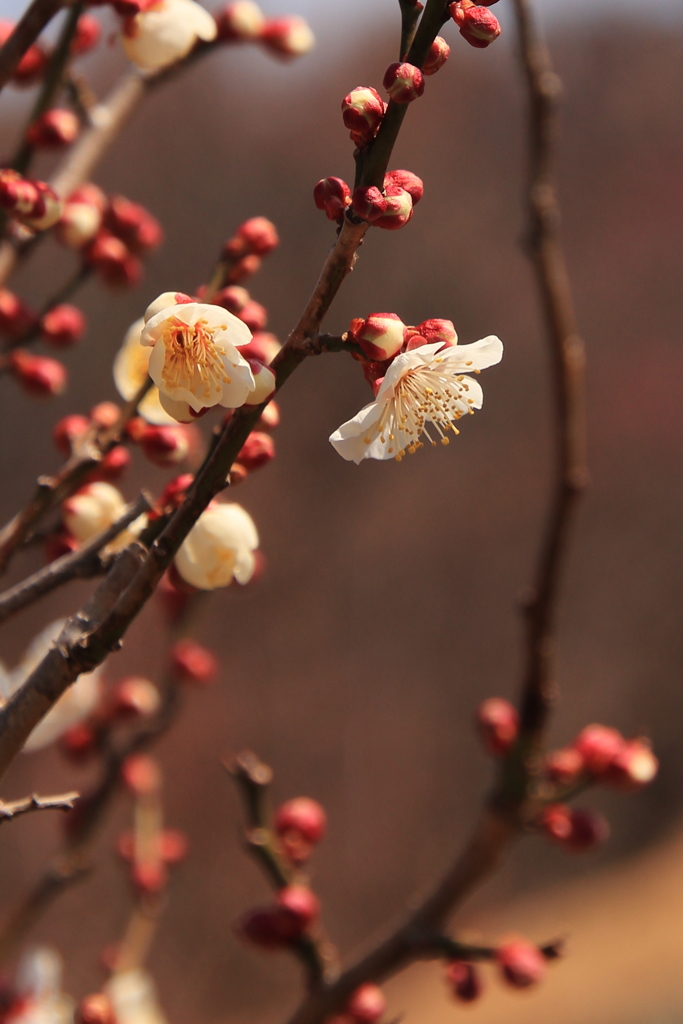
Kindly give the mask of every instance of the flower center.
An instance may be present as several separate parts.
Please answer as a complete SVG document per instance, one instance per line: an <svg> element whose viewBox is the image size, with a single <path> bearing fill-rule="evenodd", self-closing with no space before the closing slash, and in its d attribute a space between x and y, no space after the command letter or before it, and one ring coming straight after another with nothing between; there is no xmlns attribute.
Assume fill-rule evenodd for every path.
<svg viewBox="0 0 683 1024"><path fill-rule="evenodd" d="M224 364L225 349L214 341L214 330L208 327L206 320L201 320L193 325L188 325L176 317L170 317L164 329L163 338L166 353L162 375L163 382L170 390L182 388L212 405L223 392L223 385L232 383L227 375ZM226 324L221 329L228 329Z"/></svg>
<svg viewBox="0 0 683 1024"><path fill-rule="evenodd" d="M419 439L423 433L433 446L438 442L430 435L427 424L431 424L440 438L443 445L449 445L448 432L460 433L454 424L464 415L473 412L474 399L467 396L469 389L467 378L463 375L445 372L437 367L421 366L408 371L397 384L392 397L387 401L377 426L381 442L390 441L389 453L395 452L395 459L400 462L407 452L412 454L424 445ZM365 438L365 443L370 443L372 438Z"/></svg>

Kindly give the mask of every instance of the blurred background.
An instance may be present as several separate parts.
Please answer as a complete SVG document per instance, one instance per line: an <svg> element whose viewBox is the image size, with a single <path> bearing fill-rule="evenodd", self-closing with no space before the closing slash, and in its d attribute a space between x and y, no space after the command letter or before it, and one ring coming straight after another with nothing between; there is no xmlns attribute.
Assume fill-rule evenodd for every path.
<svg viewBox="0 0 683 1024"><path fill-rule="evenodd" d="M256 519L268 568L259 582L215 593L204 602L194 634L221 654L221 681L211 690L188 694L182 718L160 745L168 823L188 833L191 856L176 872L150 964L173 1024L283 1020L299 994L298 966L285 955L262 955L235 940L231 923L245 908L268 899L266 883L240 846L240 807L219 759L249 746L274 768L276 800L304 793L321 801L329 812L329 834L316 859L314 882L333 941L349 956L442 871L473 825L492 772L471 728L476 705L488 695L515 696L522 661L517 601L530 576L548 499L550 456L549 367L532 275L521 249L525 160L524 103L509 11L499 5L506 34L489 50L471 50L451 26L449 62L410 111L392 162L425 178L425 197L402 234L370 230L357 265L327 319L327 329L342 332L353 317L390 309L412 324L429 317L453 318L463 343L495 332L506 344L503 363L482 376L486 405L448 449L426 449L403 463L345 464L327 443L328 434L370 399L357 365L345 354L310 360L282 391L277 460L233 494ZM541 941L568 932L570 954L539 992L520 997L496 985L473 1011L450 1004L435 968L415 968L389 987L392 1010L409 1022L450 1020L465 1011L480 1020L660 1024L683 1021L683 831L682 545L681 274L683 247L683 21L679 4L576 3L569 10L547 0L541 7L557 69L565 82L560 182L565 240L581 328L587 344L591 486L579 516L561 603L559 650L560 699L552 741L564 744L589 720L651 735L663 768L654 786L633 797L595 792L585 801L608 815L613 836L600 852L576 858L533 838L518 846L500 874L458 915L457 927L492 941L513 929ZM80 295L90 326L86 342L68 353L69 393L46 404L28 401L3 377L0 514L6 521L29 494L36 475L58 467L49 432L59 417L115 396L110 367L127 326L164 289L191 291L206 279L222 243L245 217L263 213L277 224L283 241L249 289L270 311L270 328L284 338L310 292L335 230L312 203L312 186L324 175L352 178L352 147L338 111L342 96L357 84L378 84L396 48L398 14L391 3L328 5L300 3L320 38L316 52L287 67L252 49L220 51L148 99L97 171L96 183L146 205L163 223L167 238L136 290L115 295L91 281ZM119 938L129 911L127 884L112 847L130 812L122 798L97 844L97 868L85 882L65 894L33 932L65 954L68 991L78 997L101 984L100 950ZM2 829L3 909L33 883L59 842L59 821L42 814ZM21 757L6 780L3 798L87 786L89 775L49 751ZM111 680L131 671L158 679L165 657L165 626L152 604L106 667ZM11 665L41 625L76 608L88 588L74 584L0 628L0 652ZM11 286L36 305L73 271L72 256L49 243ZM102 93L125 66L114 44L83 60L83 69ZM11 151L31 96L14 92L0 106L3 155ZM130 498L143 482L158 492L167 476L139 460L123 488ZM35 552L15 561L11 582L41 564Z"/></svg>

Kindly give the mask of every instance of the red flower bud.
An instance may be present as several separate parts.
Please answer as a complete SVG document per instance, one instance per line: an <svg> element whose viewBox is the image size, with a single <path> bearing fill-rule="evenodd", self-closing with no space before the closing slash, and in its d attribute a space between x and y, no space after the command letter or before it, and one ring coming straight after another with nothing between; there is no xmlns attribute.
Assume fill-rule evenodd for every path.
<svg viewBox="0 0 683 1024"><path fill-rule="evenodd" d="M34 327L36 323L36 317L13 293L6 289L0 288L0 333L12 339L20 338Z"/></svg>
<svg viewBox="0 0 683 1024"><path fill-rule="evenodd" d="M33 43L24 54L12 77L12 81L17 85L28 86L33 84L41 78L47 66L47 57L39 45ZM12 33L15 27L13 22L2 20L0 24L0 47L4 44Z"/></svg>
<svg viewBox="0 0 683 1024"><path fill-rule="evenodd" d="M126 677L116 684L110 696L110 715L115 718L129 719L152 715L157 711L160 705L160 695L156 686L147 679L140 677Z"/></svg>
<svg viewBox="0 0 683 1024"><path fill-rule="evenodd" d="M235 461L241 465L249 472L253 471L264 466L275 457L275 448L274 443L270 435L257 431L252 431L245 442Z"/></svg>
<svg viewBox="0 0 683 1024"><path fill-rule="evenodd" d="M364 320L354 320L350 326L349 339L359 344L368 358L372 360L383 360L391 358L399 353L404 343L406 327L397 315L393 313L376 313L370 315Z"/></svg>
<svg viewBox="0 0 683 1024"><path fill-rule="evenodd" d="M347 207L351 201L351 191L346 182L336 177L329 177L320 180L315 187L313 193L315 205L319 209L324 210L329 220L340 221Z"/></svg>
<svg viewBox="0 0 683 1024"><path fill-rule="evenodd" d="M96 46L101 37L101 27L99 21L91 15L87 14L83 14L79 19L77 23L76 30L71 47L71 51L73 55L81 55L87 52Z"/></svg>
<svg viewBox="0 0 683 1024"><path fill-rule="evenodd" d="M61 217L63 206L61 201L53 189L43 181L34 181L29 183L36 189L37 197L30 211L21 215L21 220L24 225L35 231L43 231L55 225Z"/></svg>
<svg viewBox="0 0 683 1024"><path fill-rule="evenodd" d="M609 834L609 827L603 816L596 812L570 808L563 804L554 804L545 808L539 820L540 827L547 837L575 852L582 852L590 849L606 840Z"/></svg>
<svg viewBox="0 0 683 1024"><path fill-rule="evenodd" d="M387 201L380 191L377 187L372 186L370 187L359 187L354 190L352 202L352 207L355 214L368 222L372 223L381 217L387 211Z"/></svg>
<svg viewBox="0 0 683 1024"><path fill-rule="evenodd" d="M659 763L649 746L640 739L625 741L623 746L613 759L606 774L606 781L618 788L629 790L637 790L651 782L657 774Z"/></svg>
<svg viewBox="0 0 683 1024"><path fill-rule="evenodd" d="M239 937L265 949L275 949L289 945L293 938L299 937L293 932L291 915L284 909L276 905L271 907L260 907L248 911L235 923L234 930Z"/></svg>
<svg viewBox="0 0 683 1024"><path fill-rule="evenodd" d="M92 183L88 182L80 186L68 196L67 204L73 203L90 205L95 207L102 215L107 208L109 201L104 191Z"/></svg>
<svg viewBox="0 0 683 1024"><path fill-rule="evenodd" d="M242 257L233 264L227 276L227 281L232 284L238 284L257 273L261 266L262 262L262 257L254 253L250 253Z"/></svg>
<svg viewBox="0 0 683 1024"><path fill-rule="evenodd" d="M355 87L342 101L342 113L344 125L363 142L368 142L373 139L383 118L386 107L378 92L373 87Z"/></svg>
<svg viewBox="0 0 683 1024"><path fill-rule="evenodd" d="M12 369L19 382L28 393L40 397L46 397L59 394L65 389L67 381L67 372L63 364L51 358L35 356L21 349L15 349L10 356Z"/></svg>
<svg viewBox="0 0 683 1024"><path fill-rule="evenodd" d="M275 400L271 400L263 410L257 424L258 429L269 432L277 428L280 422L280 416L279 407Z"/></svg>
<svg viewBox="0 0 683 1024"><path fill-rule="evenodd" d="M91 755L96 747L96 736L92 726L84 722L73 726L61 735L59 742L62 752L70 759L76 762L81 762Z"/></svg>
<svg viewBox="0 0 683 1024"><path fill-rule="evenodd" d="M159 504L163 509L170 505L176 509L181 505L185 498L186 494L193 482L194 476L189 473L184 473L176 477L167 484L161 496Z"/></svg>
<svg viewBox="0 0 683 1024"><path fill-rule="evenodd" d="M384 1014L386 1009L386 1000L381 989L375 983L365 983L353 992L346 1005L345 1010L358 1024L376 1024Z"/></svg>
<svg viewBox="0 0 683 1024"><path fill-rule="evenodd" d="M501 970L504 979L507 983L516 988L526 988L538 982L544 977L546 970L546 962L543 956L536 946L522 938L507 941L496 950L496 961Z"/></svg>
<svg viewBox="0 0 683 1024"><path fill-rule="evenodd" d="M142 269L140 262L120 239L105 231L101 231L84 251L86 260L99 275L106 284L115 287L133 286L140 280Z"/></svg>
<svg viewBox="0 0 683 1024"><path fill-rule="evenodd" d="M163 231L158 221L141 205L133 202L122 196L117 195L110 198L108 207L104 215L104 223L106 228L124 243L130 251L136 255L142 255L151 251L159 245L163 239Z"/></svg>
<svg viewBox="0 0 683 1024"><path fill-rule="evenodd" d="M264 305L252 300L243 307L237 315L247 326L253 332L261 331L267 325L268 315Z"/></svg>
<svg viewBox="0 0 683 1024"><path fill-rule="evenodd" d="M249 293L245 288L237 285L231 285L220 290L212 300L214 304L221 306L235 315L238 315L243 308L251 301Z"/></svg>
<svg viewBox="0 0 683 1024"><path fill-rule="evenodd" d="M401 104L408 104L423 94L425 85L424 77L420 69L411 64L403 62L397 62L391 64L386 70L383 81L383 85L394 102Z"/></svg>
<svg viewBox="0 0 683 1024"><path fill-rule="evenodd" d="M482 994L482 985L480 975L471 964L460 961L452 961L448 966L446 972L446 979L454 997L463 1002L469 1003L475 1001Z"/></svg>
<svg viewBox="0 0 683 1024"><path fill-rule="evenodd" d="M215 678L218 671L218 661L211 651L192 640L186 638L175 643L171 649L170 656L171 668L183 682L202 686L210 684Z"/></svg>
<svg viewBox="0 0 683 1024"><path fill-rule="evenodd" d="M31 213L39 199L39 193L35 183L24 178L17 172L10 168L1 168L0 173L0 207L17 216L27 215Z"/></svg>
<svg viewBox="0 0 683 1024"><path fill-rule="evenodd" d="M106 454L100 461L97 467L91 471L87 478L89 482L102 481L108 482L121 478L130 466L131 460L131 456L127 449L122 445L117 445Z"/></svg>
<svg viewBox="0 0 683 1024"><path fill-rule="evenodd" d="M496 697L485 700L479 707L477 713L477 723L482 741L489 752L495 756L506 754L513 746L517 738L519 727L519 718L517 710L506 700Z"/></svg>
<svg viewBox="0 0 683 1024"><path fill-rule="evenodd" d="M311 50L315 44L315 39L307 22L302 18L295 15L291 15L268 21L261 32L260 40L272 53L285 58L302 56Z"/></svg>
<svg viewBox="0 0 683 1024"><path fill-rule="evenodd" d="M269 220L261 215L249 219L241 224L236 231L236 237L244 243L246 253L261 256L267 255L279 245L279 237L275 225Z"/></svg>
<svg viewBox="0 0 683 1024"><path fill-rule="evenodd" d="M441 319L429 319L415 326L415 330L423 340L419 344L430 344L438 342L443 342L445 347L451 347L457 343L457 334L453 322L449 320ZM409 343L407 347L410 348L419 347Z"/></svg>
<svg viewBox="0 0 683 1024"><path fill-rule="evenodd" d="M189 452L191 436L186 426L179 424L178 426L168 425L148 426L140 439L140 447L147 458L154 464L163 468L172 467L185 460Z"/></svg>
<svg viewBox="0 0 683 1024"><path fill-rule="evenodd" d="M311 889L303 885L292 885L282 888L277 895L277 903L291 918L292 938L297 937L302 933L318 918L320 910L319 901Z"/></svg>
<svg viewBox="0 0 683 1024"><path fill-rule="evenodd" d="M621 752L626 741L618 730L597 724L591 724L583 729L574 741L573 745L583 757L586 771L594 775L600 775L607 771L617 755Z"/></svg>
<svg viewBox="0 0 683 1024"><path fill-rule="evenodd" d="M323 807L315 800L305 797L297 797L286 802L277 809L274 819L275 830L280 837L289 832L297 832L311 844L318 844L325 835L327 820Z"/></svg>
<svg viewBox="0 0 683 1024"><path fill-rule="evenodd" d="M584 769L584 760L580 752L572 747L549 752L545 761L545 772L548 778L559 784L566 785L576 780Z"/></svg>
<svg viewBox="0 0 683 1024"><path fill-rule="evenodd" d="M460 0L449 5L449 10L453 19L460 28L460 33L466 40L471 45L477 48L485 48L500 35L501 27L496 17L486 7L473 5L470 0Z"/></svg>
<svg viewBox="0 0 683 1024"><path fill-rule="evenodd" d="M385 190L390 186L398 186L408 192L411 196L414 205L417 205L424 193L424 185L422 179L412 172L402 169L388 171L384 178L384 186Z"/></svg>
<svg viewBox="0 0 683 1024"><path fill-rule="evenodd" d="M163 861L155 859L138 862L134 862L131 868L131 878L136 888L143 893L156 894L162 891L167 882L168 874Z"/></svg>
<svg viewBox="0 0 683 1024"><path fill-rule="evenodd" d="M189 846L188 840L184 833L177 830L167 829L163 829L159 837L159 854L164 863L173 865L180 862L186 858Z"/></svg>
<svg viewBox="0 0 683 1024"><path fill-rule="evenodd" d="M265 17L258 5L251 0L235 0L215 15L218 31L218 38L223 41L238 42L252 41L258 39L265 25Z"/></svg>
<svg viewBox="0 0 683 1024"><path fill-rule="evenodd" d="M85 317L77 307L69 304L60 304L44 314L40 321L40 328L43 339L50 344L59 348L67 347L77 342L85 330L86 326Z"/></svg>
<svg viewBox="0 0 683 1024"><path fill-rule="evenodd" d="M63 456L68 457L72 454L74 442L85 435L89 429L90 423L86 417L76 414L64 416L53 428L52 438L57 449Z"/></svg>
<svg viewBox="0 0 683 1024"><path fill-rule="evenodd" d="M385 186L385 193L387 204L385 213L374 221L374 226L387 230L398 230L407 224L413 216L413 202L410 193L401 187L396 185Z"/></svg>
<svg viewBox="0 0 683 1024"><path fill-rule="evenodd" d="M100 429L108 429L116 424L120 417L120 408L114 403L109 401L105 401L99 403L90 410L90 417L93 424Z"/></svg>
<svg viewBox="0 0 683 1024"><path fill-rule="evenodd" d="M141 796L157 792L161 785L161 773L156 761L147 754L135 754L128 757L122 766L121 775L122 780L126 786L134 795Z"/></svg>
<svg viewBox="0 0 683 1024"><path fill-rule="evenodd" d="M240 354L247 359L256 359L264 365L269 365L280 350L281 346L276 336L269 332L256 332L248 345L240 347Z"/></svg>
<svg viewBox="0 0 683 1024"><path fill-rule="evenodd" d="M75 1018L77 1024L116 1024L116 1019L113 1007L107 995L101 992L86 995L78 1005Z"/></svg>
<svg viewBox="0 0 683 1024"><path fill-rule="evenodd" d="M450 47L442 37L437 36L429 49L427 56L423 64L422 71L424 75L430 76L436 73L446 62L450 53Z"/></svg>
<svg viewBox="0 0 683 1024"><path fill-rule="evenodd" d="M71 110L54 108L42 114L29 128L26 135L28 143L32 146L50 149L57 149L71 144L78 137L80 126L77 116Z"/></svg>

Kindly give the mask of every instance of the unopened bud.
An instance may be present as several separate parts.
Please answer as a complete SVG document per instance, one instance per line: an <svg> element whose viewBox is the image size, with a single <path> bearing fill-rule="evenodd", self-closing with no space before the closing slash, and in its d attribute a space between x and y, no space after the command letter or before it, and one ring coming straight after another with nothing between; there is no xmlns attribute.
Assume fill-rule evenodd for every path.
<svg viewBox="0 0 683 1024"><path fill-rule="evenodd" d="M267 311L263 305L254 300L250 300L240 311L237 315L253 333L264 329L268 320L268 316Z"/></svg>
<svg viewBox="0 0 683 1024"><path fill-rule="evenodd" d="M544 976L546 972L546 962L542 954L536 946L521 937L509 941L501 945L496 951L495 959L506 982L516 988L527 988L539 982Z"/></svg>
<svg viewBox="0 0 683 1024"><path fill-rule="evenodd" d="M562 785L566 785L575 781L584 770L584 759L578 750L572 747L549 752L546 758L544 766L547 777L553 781Z"/></svg>
<svg viewBox="0 0 683 1024"><path fill-rule="evenodd" d="M131 252L138 256L149 252L158 246L163 239L163 231L158 221L141 205L133 202L122 196L118 195L110 197L109 205L104 214L104 224L109 231L123 242Z"/></svg>
<svg viewBox="0 0 683 1024"><path fill-rule="evenodd" d="M113 1007L107 995L101 992L86 995L78 1004L75 1017L76 1024L116 1024L116 1019Z"/></svg>
<svg viewBox="0 0 683 1024"><path fill-rule="evenodd" d="M67 381L67 372L63 364L53 359L46 357L35 356L22 349L15 349L11 354L11 367L17 379L21 385L28 393L38 397L47 397L59 394L65 389Z"/></svg>
<svg viewBox="0 0 683 1024"><path fill-rule="evenodd" d="M150 681L142 677L128 677L119 681L114 688L111 697L111 713L113 717L126 719L149 716L155 713L160 705L160 694L156 686Z"/></svg>
<svg viewBox="0 0 683 1024"><path fill-rule="evenodd" d="M187 457L190 447L190 438L187 427L179 424L178 426L169 425L149 426L140 439L140 447L147 458L154 464L163 468L175 466Z"/></svg>
<svg viewBox="0 0 683 1024"><path fill-rule="evenodd" d="M451 347L457 344L457 334L453 322L445 319L429 319L415 326L415 330L423 340L420 344L430 344L442 341L444 348ZM418 346L409 343L408 348L413 348Z"/></svg>
<svg viewBox="0 0 683 1024"><path fill-rule="evenodd" d="M249 472L253 471L264 466L275 457L275 448L273 440L270 435L259 431L252 431L247 438L235 461L240 464Z"/></svg>
<svg viewBox="0 0 683 1024"><path fill-rule="evenodd" d="M22 216L32 211L38 199L38 192L35 183L24 178L16 171L10 168L1 168L0 173L0 207L17 216Z"/></svg>
<svg viewBox="0 0 683 1024"><path fill-rule="evenodd" d="M43 49L37 44L33 44L26 50L12 76L13 83L20 86L29 86L34 84L42 78L47 66L47 57ZM14 23L3 19L0 23L0 47L4 44L14 30Z"/></svg>
<svg viewBox="0 0 683 1024"><path fill-rule="evenodd" d="M101 38L101 27L99 21L91 15L87 14L83 14L78 20L73 40L71 46L71 51L73 55L82 55L95 47Z"/></svg>
<svg viewBox="0 0 683 1024"><path fill-rule="evenodd" d="M241 224L236 231L236 235L244 244L246 253L259 256L267 255L276 248L279 243L279 236L275 225L269 220L261 215L249 219Z"/></svg>
<svg viewBox="0 0 683 1024"><path fill-rule="evenodd" d="M85 258L105 283L113 287L125 287L137 284L142 274L142 268L139 260L129 250L121 239L105 231L101 231L91 243L85 248Z"/></svg>
<svg viewBox="0 0 683 1024"><path fill-rule="evenodd" d="M609 834L609 827L604 817L597 812L570 808L564 804L554 804L545 808L540 817L539 824L546 836L566 848L576 852L587 851L606 840Z"/></svg>
<svg viewBox="0 0 683 1024"><path fill-rule="evenodd" d="M482 741L489 752L495 756L504 755L510 750L516 741L519 729L519 716L515 707L505 699L493 697L486 700L479 706L477 713L477 723Z"/></svg>
<svg viewBox="0 0 683 1024"><path fill-rule="evenodd" d="M67 204L74 203L84 204L94 206L102 215L107 208L109 201L103 190L91 182L87 182L80 186L68 196Z"/></svg>
<svg viewBox="0 0 683 1024"><path fill-rule="evenodd" d="M221 306L235 315L239 315L240 311L244 309L251 300L250 295L246 288L236 285L231 285L222 289L216 294L212 300L214 304Z"/></svg>
<svg viewBox="0 0 683 1024"><path fill-rule="evenodd" d="M234 925L234 931L240 937L264 949L275 949L288 945L291 940L289 933L290 925L287 913L278 906L252 909L243 914Z"/></svg>
<svg viewBox="0 0 683 1024"><path fill-rule="evenodd" d="M269 332L257 332L252 338L248 345L240 347L240 354L247 359L255 359L267 366L271 363L282 347L279 341L275 335Z"/></svg>
<svg viewBox="0 0 683 1024"><path fill-rule="evenodd" d="M366 142L371 141L374 137L384 116L385 110L385 105L378 92L373 87L357 87L343 98L341 107L344 125L353 133Z"/></svg>
<svg viewBox="0 0 683 1024"><path fill-rule="evenodd" d="M345 180L335 177L329 177L320 180L316 185L313 192L315 205L319 209L324 210L329 220L340 221L343 216L345 210L351 201L351 191Z"/></svg>
<svg viewBox="0 0 683 1024"><path fill-rule="evenodd" d="M20 338L34 327L36 323L36 317L20 299L13 293L6 289L0 288L0 333L12 339Z"/></svg>
<svg viewBox="0 0 683 1024"><path fill-rule="evenodd" d="M591 724L583 729L575 739L573 745L583 758L586 771L594 775L601 775L607 771L617 755L621 752L626 741L620 732L613 728L597 724Z"/></svg>
<svg viewBox="0 0 683 1024"><path fill-rule="evenodd" d="M611 763L606 776L606 781L618 788L629 790L637 790L650 783L656 776L659 766L658 760L648 745L640 739L626 741Z"/></svg>
<svg viewBox="0 0 683 1024"><path fill-rule="evenodd" d="M449 9L451 16L458 26L461 34L469 44L477 48L485 48L500 35L501 28L497 19L487 7L474 5L470 0L459 0L459 2L451 3Z"/></svg>
<svg viewBox="0 0 683 1024"><path fill-rule="evenodd" d="M84 722L72 726L62 734L59 740L60 746L64 755L75 762L80 762L86 759L96 750L96 735L92 726Z"/></svg>
<svg viewBox="0 0 683 1024"><path fill-rule="evenodd" d="M216 14L219 39L225 41L244 42L258 39L266 23L265 17L259 6L251 0L235 0Z"/></svg>
<svg viewBox="0 0 683 1024"><path fill-rule="evenodd" d="M258 405L267 400L276 391L276 375L271 369L260 362L260 361L248 358L255 384L253 390L249 393L246 404L251 405Z"/></svg>
<svg viewBox="0 0 683 1024"><path fill-rule="evenodd" d="M131 456L127 449L122 445L117 445L108 452L99 462L96 468L92 470L88 477L88 481L104 481L106 482L116 480L123 476L129 467L131 462Z"/></svg>
<svg viewBox="0 0 683 1024"><path fill-rule="evenodd" d="M61 217L63 205L56 193L47 183L40 181L33 181L32 184L37 192L37 198L31 210L21 217L22 223L34 231L43 231L55 225Z"/></svg>
<svg viewBox="0 0 683 1024"><path fill-rule="evenodd" d="M170 656L171 668L183 682L203 686L212 682L216 676L218 669L218 661L211 651L187 637L175 643L171 649Z"/></svg>
<svg viewBox="0 0 683 1024"><path fill-rule="evenodd" d="M408 104L423 94L425 85L424 77L420 69L413 65L405 62L397 62L390 65L384 74L383 85L394 102L401 104Z"/></svg>
<svg viewBox="0 0 683 1024"><path fill-rule="evenodd" d="M307 22L302 17L292 15L267 21L261 33L260 40L270 51L279 56L287 58L294 58L307 54L315 45L315 37Z"/></svg>
<svg viewBox="0 0 683 1024"><path fill-rule="evenodd" d="M96 206L83 202L68 202L64 208L56 229L57 238L66 247L74 249L80 249L94 238L100 229L102 221L102 214Z"/></svg>
<svg viewBox="0 0 683 1024"><path fill-rule="evenodd" d="M124 784L134 795L141 796L157 792L161 786L161 773L157 763L153 758L145 754L133 754L126 759L121 770L121 777Z"/></svg>
<svg viewBox="0 0 683 1024"><path fill-rule="evenodd" d="M69 304L62 304L55 307L44 314L40 321L40 331L44 340L55 347L62 348L70 346L79 340L86 328L85 317L77 307Z"/></svg>
<svg viewBox="0 0 683 1024"><path fill-rule="evenodd" d="M90 417L92 422L98 429L109 429L118 423L121 413L120 409L114 402L104 401L99 403L90 410Z"/></svg>
<svg viewBox="0 0 683 1024"><path fill-rule="evenodd" d="M168 873L164 864L160 859L151 859L132 863L131 869L131 878L135 886L141 893L156 894L162 891L168 881Z"/></svg>
<svg viewBox="0 0 683 1024"><path fill-rule="evenodd" d="M327 818L323 807L316 801L307 797L297 797L286 802L277 809L274 820L274 826L279 837L291 832L297 832L309 843L316 845L321 841L325 834L327 823Z"/></svg>
<svg viewBox="0 0 683 1024"><path fill-rule="evenodd" d="M159 837L159 854L162 860L167 864L177 864L186 858L188 852L189 844L186 835L178 830L164 829Z"/></svg>
<svg viewBox="0 0 683 1024"><path fill-rule="evenodd" d="M413 201L409 192L397 185L390 185L385 187L385 194L387 205L383 215L374 221L374 226L387 230L398 230L410 221L413 215Z"/></svg>
<svg viewBox="0 0 683 1024"><path fill-rule="evenodd" d="M431 76L441 69L448 59L450 52L450 47L442 37L437 36L429 49L427 56L423 64L422 71L424 75Z"/></svg>
<svg viewBox="0 0 683 1024"><path fill-rule="evenodd" d="M387 200L379 189L373 185L369 187L359 187L354 190L352 201L352 207L355 214L368 222L372 223L379 219L387 210Z"/></svg>
<svg viewBox="0 0 683 1024"><path fill-rule="evenodd" d="M26 135L27 141L31 146L50 149L58 149L71 144L77 138L80 126L77 116L71 110L54 108L42 114L29 128Z"/></svg>
<svg viewBox="0 0 683 1024"><path fill-rule="evenodd" d="M260 270L262 263L262 257L254 253L249 253L233 263L227 276L227 281L232 284L238 284L248 279Z"/></svg>
<svg viewBox="0 0 683 1024"><path fill-rule="evenodd" d="M171 506L178 509L184 500L186 495L194 480L194 476L189 473L185 473L176 477L167 484L161 496L159 504L163 509L170 505Z"/></svg>
<svg viewBox="0 0 683 1024"><path fill-rule="evenodd" d="M263 410L257 424L257 428L268 432L272 431L278 427L280 423L280 414L279 407L276 401L272 400Z"/></svg>
<svg viewBox="0 0 683 1024"><path fill-rule="evenodd" d="M72 414L64 417L54 426L52 435L54 443L57 449L63 456L68 457L72 454L74 442L83 437L89 431L90 423L86 417L76 414Z"/></svg>
<svg viewBox="0 0 683 1024"><path fill-rule="evenodd" d="M318 918L320 910L319 901L311 889L303 885L289 885L278 891L277 898L277 905L285 911L291 917L291 928L292 938L297 937L305 931Z"/></svg>
<svg viewBox="0 0 683 1024"><path fill-rule="evenodd" d="M454 997L463 1002L467 1003L475 1001L482 994L482 985L480 975L471 964L460 961L452 961L448 966L446 972L446 979Z"/></svg>
<svg viewBox="0 0 683 1024"><path fill-rule="evenodd" d="M369 982L362 985L352 993L345 1007L345 1012L349 1014L357 1024L376 1024L382 1017L386 1010L386 1000L382 991L376 984Z"/></svg>
<svg viewBox="0 0 683 1024"><path fill-rule="evenodd" d="M350 326L349 339L359 344L368 358L372 360L383 360L391 358L400 352L405 340L406 326L395 313L376 313L370 315L364 320L354 320Z"/></svg>

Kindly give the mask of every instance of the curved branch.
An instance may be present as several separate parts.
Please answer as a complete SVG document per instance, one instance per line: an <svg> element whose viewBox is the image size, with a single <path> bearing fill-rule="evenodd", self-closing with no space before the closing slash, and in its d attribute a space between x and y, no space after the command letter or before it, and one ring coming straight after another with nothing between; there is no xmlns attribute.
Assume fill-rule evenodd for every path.
<svg viewBox="0 0 683 1024"><path fill-rule="evenodd" d="M0 823L13 819L23 814L38 810L57 809L65 811L72 810L80 795L77 791L70 792L53 796L42 797L34 793L29 797L10 802L0 801Z"/></svg>

